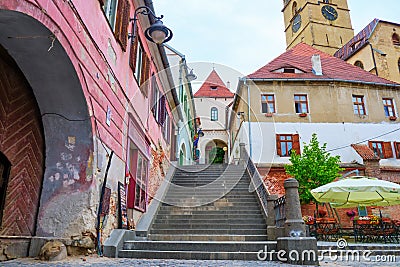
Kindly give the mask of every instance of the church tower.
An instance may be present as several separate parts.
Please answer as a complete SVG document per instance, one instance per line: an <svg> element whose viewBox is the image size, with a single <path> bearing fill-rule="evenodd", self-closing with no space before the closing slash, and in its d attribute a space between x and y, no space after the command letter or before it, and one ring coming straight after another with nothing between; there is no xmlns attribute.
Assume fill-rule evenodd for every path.
<svg viewBox="0 0 400 267"><path fill-rule="evenodd" d="M347 0L283 0L284 6L283 10L286 36L287 49L291 48L297 44L303 42L332 55L352 38L354 37L354 31L351 24L350 12L348 7Z"/></svg>

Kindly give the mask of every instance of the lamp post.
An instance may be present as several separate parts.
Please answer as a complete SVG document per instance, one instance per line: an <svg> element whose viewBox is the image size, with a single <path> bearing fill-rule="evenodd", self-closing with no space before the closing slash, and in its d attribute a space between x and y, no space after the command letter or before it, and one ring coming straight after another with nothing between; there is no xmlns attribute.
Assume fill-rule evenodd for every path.
<svg viewBox="0 0 400 267"><path fill-rule="evenodd" d="M172 31L168 27L164 26L161 20L164 16L157 17L154 13L149 7L145 6L140 6L135 10L134 17L129 20L133 22L133 26L132 33L127 37L132 39L132 43L136 36L137 25L138 15L139 14L146 16L150 16L157 20L153 23L150 27L146 29L144 33L146 38L150 41L157 44L161 44L170 41L173 35Z"/></svg>

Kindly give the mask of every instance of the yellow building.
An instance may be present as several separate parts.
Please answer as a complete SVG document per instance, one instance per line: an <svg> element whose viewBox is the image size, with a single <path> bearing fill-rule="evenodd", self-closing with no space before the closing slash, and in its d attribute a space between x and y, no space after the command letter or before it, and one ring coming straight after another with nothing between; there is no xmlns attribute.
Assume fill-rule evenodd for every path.
<svg viewBox="0 0 400 267"><path fill-rule="evenodd" d="M242 79L238 86L229 121L229 128L232 138L232 152L236 154L239 143L245 143L250 155L258 167L281 167L289 162L290 149L301 152L304 144L309 142L313 133L317 133L320 143L327 143L327 150L334 155L339 155L344 166L365 170L365 159L350 145L359 144L377 156L382 170L389 168L398 172L386 175L393 178L397 177L400 170L400 140L398 118L399 114L398 105L400 101L400 84L386 80L301 42L260 69Z"/></svg>
<svg viewBox="0 0 400 267"><path fill-rule="evenodd" d="M284 6L282 10L284 17L284 22L286 37L287 49L294 47L297 43L303 42L313 47L332 55L345 44L354 37L354 31L351 24L350 12L346 0L284 0Z"/></svg>
<svg viewBox="0 0 400 267"><path fill-rule="evenodd" d="M340 49L335 54L335 56L341 58L349 63L360 67L383 78L393 81L400 82L400 24L375 19L369 24L359 33Z"/></svg>

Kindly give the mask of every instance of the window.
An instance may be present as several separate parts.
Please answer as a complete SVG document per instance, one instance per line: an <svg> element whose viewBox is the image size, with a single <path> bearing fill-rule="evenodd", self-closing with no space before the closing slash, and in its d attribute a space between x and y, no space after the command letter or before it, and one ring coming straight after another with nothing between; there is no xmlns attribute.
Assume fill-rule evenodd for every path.
<svg viewBox="0 0 400 267"><path fill-rule="evenodd" d="M298 12L297 7L297 2L294 2L292 6L292 14L294 17L297 13Z"/></svg>
<svg viewBox="0 0 400 267"><path fill-rule="evenodd" d="M122 47L123 51L126 51L127 43L128 32L128 28L130 17L130 4L128 0L105 0L103 8L107 19L111 27L114 32L116 38Z"/></svg>
<svg viewBox="0 0 400 267"><path fill-rule="evenodd" d="M400 159L400 142L394 142L394 144L396 156L397 159Z"/></svg>
<svg viewBox="0 0 400 267"><path fill-rule="evenodd" d="M270 94L266 94L268 95L262 95L261 98L262 113L275 113L275 99L274 95Z"/></svg>
<svg viewBox="0 0 400 267"><path fill-rule="evenodd" d="M369 141L369 146L373 151L376 156L382 159L391 158L393 157L391 142L375 141Z"/></svg>
<svg viewBox="0 0 400 267"><path fill-rule="evenodd" d="M325 3L329 4L330 2L330 0L323 0L323 3Z"/></svg>
<svg viewBox="0 0 400 267"><path fill-rule="evenodd" d="M216 107L212 107L211 110L211 121L218 121L218 109Z"/></svg>
<svg viewBox="0 0 400 267"><path fill-rule="evenodd" d="M128 167L130 179L129 178L128 193L128 208L133 208L144 212L146 210L147 196L147 189L148 167L148 161L139 150L135 145L131 139L130 141L129 146L129 165Z"/></svg>
<svg viewBox="0 0 400 267"><path fill-rule="evenodd" d="M152 93L151 110L155 119L159 125L163 126L164 125L167 113L166 108L166 100L165 95L164 95L160 92L156 79L156 77L153 73L152 78L151 86L152 90Z"/></svg>
<svg viewBox="0 0 400 267"><path fill-rule="evenodd" d="M283 73L295 73L295 69L293 68L284 68L283 71Z"/></svg>
<svg viewBox="0 0 400 267"><path fill-rule="evenodd" d="M364 102L364 96L354 95L352 96L353 104L354 114L359 115L366 115L365 107Z"/></svg>
<svg viewBox="0 0 400 267"><path fill-rule="evenodd" d="M217 90L218 87L216 86L211 86L211 88L210 86L211 90Z"/></svg>
<svg viewBox="0 0 400 267"><path fill-rule="evenodd" d="M364 66L362 62L358 60L358 61L355 62L354 65L363 69L364 69Z"/></svg>
<svg viewBox="0 0 400 267"><path fill-rule="evenodd" d="M383 103L385 115L387 117L396 116L394 108L393 99L389 98L383 98Z"/></svg>
<svg viewBox="0 0 400 267"><path fill-rule="evenodd" d="M165 119L163 131L163 135L166 142L168 145L170 142L171 138L170 133L171 135L170 124L170 117L167 115Z"/></svg>
<svg viewBox="0 0 400 267"><path fill-rule="evenodd" d="M295 112L298 113L308 113L308 106L307 95L294 95L295 108Z"/></svg>
<svg viewBox="0 0 400 267"><path fill-rule="evenodd" d="M132 70L140 88L141 91L147 98L148 94L148 90L150 86L151 82L149 81L150 75L150 67L151 63L149 58L145 52L139 38L136 36L131 47L129 64Z"/></svg>
<svg viewBox="0 0 400 267"><path fill-rule="evenodd" d="M400 73L400 57L398 60L398 69Z"/></svg>
<svg viewBox="0 0 400 267"><path fill-rule="evenodd" d="M299 135L297 134L277 134L276 137L277 155L283 157L289 157L292 150L293 150L298 154L300 154L300 148Z"/></svg>
<svg viewBox="0 0 400 267"><path fill-rule="evenodd" d="M397 33L393 33L392 37L392 41L393 45L398 46L400 46L400 38L398 34Z"/></svg>

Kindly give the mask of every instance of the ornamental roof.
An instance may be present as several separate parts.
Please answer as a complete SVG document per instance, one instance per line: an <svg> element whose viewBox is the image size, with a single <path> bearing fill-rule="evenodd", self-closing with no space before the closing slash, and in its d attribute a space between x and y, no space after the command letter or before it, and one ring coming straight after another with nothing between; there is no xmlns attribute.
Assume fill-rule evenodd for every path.
<svg viewBox="0 0 400 267"><path fill-rule="evenodd" d="M194 97L201 97L222 98L232 98L234 97L234 93L233 93L228 89L224 83L221 78L215 70L213 70L209 75L198 91L194 94Z"/></svg>

